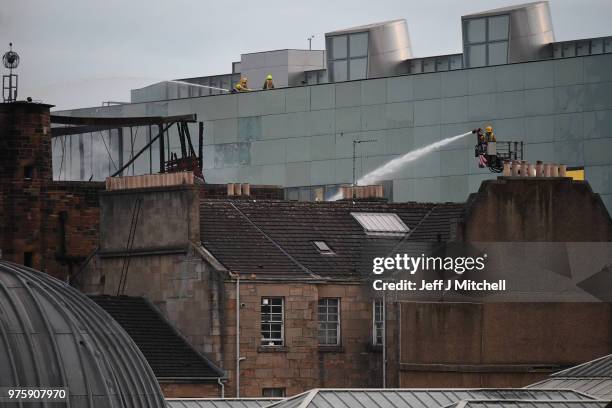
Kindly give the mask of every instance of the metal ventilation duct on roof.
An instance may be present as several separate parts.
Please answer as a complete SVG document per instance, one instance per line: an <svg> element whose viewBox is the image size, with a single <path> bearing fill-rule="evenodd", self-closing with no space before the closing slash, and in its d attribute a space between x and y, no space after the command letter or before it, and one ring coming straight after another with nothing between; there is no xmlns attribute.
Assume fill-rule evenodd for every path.
<svg viewBox="0 0 612 408"><path fill-rule="evenodd" d="M464 55L467 67L486 65L494 65L547 59L552 57L552 45L554 38L553 26L548 1L543 1L536 2L495 9L462 16ZM482 49L490 62L483 64L470 64L470 44L485 45ZM507 44L507 62L492 58L492 54L500 54L505 41ZM476 23L474 33L476 38L470 38L470 33L467 25L471 22ZM480 30L483 34L480 38Z"/></svg>
<svg viewBox="0 0 612 408"><path fill-rule="evenodd" d="M132 407L163 408L165 404L159 385L149 365L129 335L100 307L80 292L64 283L45 274L10 262L0 261L0 387L66 388L68 400L54 400L53 407ZM24 403L28 406L39 406L38 403ZM22 404L15 402L15 407Z"/></svg>
<svg viewBox="0 0 612 408"><path fill-rule="evenodd" d="M345 61L350 71L351 66L364 66L360 61L361 57L368 58L365 67L365 76L352 74L346 78L332 78L333 81L381 77L402 74L402 62L412 57L411 44L407 24L405 19L394 20L325 33L328 64L328 69L333 77L333 61ZM360 34L367 34L367 46L362 50L368 53L362 52L358 55L352 53L350 43L347 47L347 55L334 53L332 42L334 37L347 37L350 42L351 38L355 38Z"/></svg>

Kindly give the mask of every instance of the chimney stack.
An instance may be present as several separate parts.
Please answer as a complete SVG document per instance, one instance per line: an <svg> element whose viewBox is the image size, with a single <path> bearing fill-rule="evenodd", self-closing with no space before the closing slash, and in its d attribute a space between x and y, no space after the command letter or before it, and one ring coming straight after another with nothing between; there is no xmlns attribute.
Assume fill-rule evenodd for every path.
<svg viewBox="0 0 612 408"><path fill-rule="evenodd" d="M369 199L383 199L383 186L379 184L378 185L358 186L342 186L341 189L342 195L342 199L349 199L347 200L358 199L362 200Z"/></svg>
<svg viewBox="0 0 612 408"><path fill-rule="evenodd" d="M250 183L227 183L227 197L241 197L248 198L250 195Z"/></svg>
<svg viewBox="0 0 612 408"><path fill-rule="evenodd" d="M502 176L507 177L509 176L514 177L554 177L552 178L561 177L567 177L567 166L557 164L543 163L537 160L536 164L532 164L526 161L518 161L505 161L503 167Z"/></svg>

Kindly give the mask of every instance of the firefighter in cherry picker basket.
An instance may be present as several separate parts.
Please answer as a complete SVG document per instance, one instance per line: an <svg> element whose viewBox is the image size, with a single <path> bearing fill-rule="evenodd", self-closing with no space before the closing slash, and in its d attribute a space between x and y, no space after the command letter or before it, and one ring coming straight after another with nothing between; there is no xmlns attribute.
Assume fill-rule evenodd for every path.
<svg viewBox="0 0 612 408"><path fill-rule="evenodd" d="M471 132L477 135L477 142L476 151L478 159L478 164L479 168L484 168L488 166L487 151L487 147L489 142L496 142L496 138L491 125L487 125L484 130L480 128L475 129Z"/></svg>

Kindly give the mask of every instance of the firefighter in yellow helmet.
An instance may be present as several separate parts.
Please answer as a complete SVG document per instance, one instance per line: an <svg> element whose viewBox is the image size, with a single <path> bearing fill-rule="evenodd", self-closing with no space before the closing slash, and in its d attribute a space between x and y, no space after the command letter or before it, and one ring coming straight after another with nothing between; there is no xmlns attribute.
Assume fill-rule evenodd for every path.
<svg viewBox="0 0 612 408"><path fill-rule="evenodd" d="M496 142L496 138L494 132L493 134L493 130L492 126L489 125L485 127L485 132L484 137L486 142Z"/></svg>
<svg viewBox="0 0 612 408"><path fill-rule="evenodd" d="M242 87L241 83L236 83L234 87L232 88L231 93L233 94L238 93L242 91Z"/></svg>
<svg viewBox="0 0 612 408"><path fill-rule="evenodd" d="M275 87L272 78L272 74L268 74L265 81L262 89L264 90L268 90L276 88Z"/></svg>
<svg viewBox="0 0 612 408"><path fill-rule="evenodd" d="M249 87L248 86L248 80L246 77L242 77L240 80L240 83L242 90L241 92L246 92L250 91Z"/></svg>

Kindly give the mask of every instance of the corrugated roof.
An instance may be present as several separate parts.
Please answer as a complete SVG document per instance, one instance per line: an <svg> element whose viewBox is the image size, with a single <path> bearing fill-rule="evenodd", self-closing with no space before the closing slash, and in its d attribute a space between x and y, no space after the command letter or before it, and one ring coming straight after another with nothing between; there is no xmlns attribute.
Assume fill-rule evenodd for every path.
<svg viewBox="0 0 612 408"><path fill-rule="evenodd" d="M445 408L592 408L603 408L607 407L607 403L603 401L538 401L534 400L530 401L524 400L468 400L458 402Z"/></svg>
<svg viewBox="0 0 612 408"><path fill-rule="evenodd" d="M530 389L538 389L542 388L551 389L570 389L585 393L599 399L608 401L612 401L612 378L600 378L578 377L558 377L556 378L550 378L529 386Z"/></svg>
<svg viewBox="0 0 612 408"><path fill-rule="evenodd" d="M315 389L271 405L268 408L393 408L433 408L450 406L456 402L468 400L523 400L562 401L588 401L594 398L572 390L515 389Z"/></svg>
<svg viewBox="0 0 612 408"><path fill-rule="evenodd" d="M597 377L612 378L612 354L611 354L570 368L553 374L550 377Z"/></svg>
<svg viewBox="0 0 612 408"><path fill-rule="evenodd" d="M166 399L168 408L256 408L265 407L279 400L276 398L230 398L226 399L216 398L207 398L197 399L188 398L184 399Z"/></svg>

